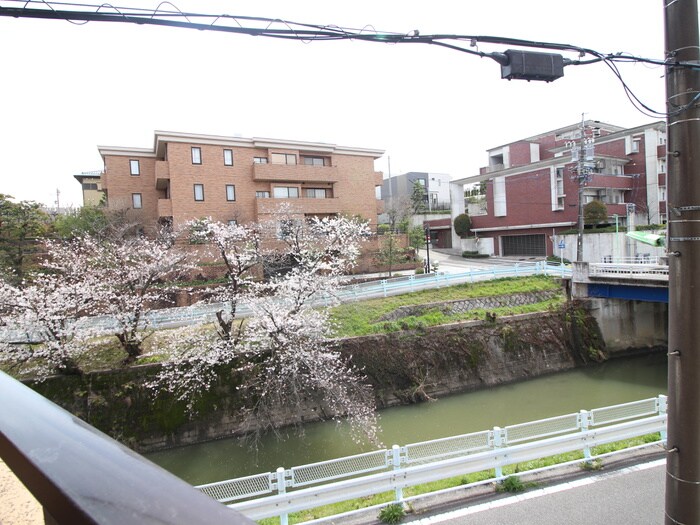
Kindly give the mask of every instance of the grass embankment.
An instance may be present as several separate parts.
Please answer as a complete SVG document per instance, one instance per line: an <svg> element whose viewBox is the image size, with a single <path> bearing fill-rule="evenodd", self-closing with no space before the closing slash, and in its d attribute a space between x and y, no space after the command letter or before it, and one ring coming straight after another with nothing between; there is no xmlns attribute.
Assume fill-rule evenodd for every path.
<svg viewBox="0 0 700 525"><path fill-rule="evenodd" d="M517 307L474 310L462 314L448 315L436 309L432 309L419 316L412 316L391 322L379 321L382 316L392 312L399 307L490 296L560 289L558 281L548 276L531 276L527 277L513 277L453 286L390 297L350 303L331 308L331 318L334 324L336 337L349 337L418 329L465 320L484 319L487 313L502 316L547 310L562 303L565 299L563 292L552 300ZM85 350L76 360L84 372L121 368L126 354L113 336L91 339L85 345ZM135 364L141 364L160 361L162 356L158 356L158 349L172 344L172 329L156 330L144 340L144 357L138 359ZM18 378L27 378L32 376L31 364L6 363L0 363L0 369ZM214 337L215 325L198 325L190 329L210 332Z"/></svg>
<svg viewBox="0 0 700 525"><path fill-rule="evenodd" d="M393 492L385 492L380 494L324 506L289 514L289 524L294 524L321 518L393 501L395 496ZM590 463L585 463L582 450L566 453L508 466L503 468L504 477L532 470L580 460L582 469L591 470L604 469L604 461L595 460ZM406 488L403 492L405 498L471 484L494 478L495 474L494 470L488 470ZM661 437L656 433L596 447L590 450L593 456L604 454L658 441ZM259 520L260 525L275 525L279 523L278 517ZM526 488L536 485L528 484Z"/></svg>
<svg viewBox="0 0 700 525"><path fill-rule="evenodd" d="M389 297L345 304L331 309L331 319L335 324L337 337L349 337L418 329L460 321L485 319L486 313L502 316L534 312L547 310L564 302L565 298L563 291L553 300L515 307L473 310L459 314L448 315L434 308L418 316L411 316L390 322L381 321L382 316L390 313L400 307L511 294L562 289L557 280L546 276L532 276L530 277L515 277L465 284Z"/></svg>

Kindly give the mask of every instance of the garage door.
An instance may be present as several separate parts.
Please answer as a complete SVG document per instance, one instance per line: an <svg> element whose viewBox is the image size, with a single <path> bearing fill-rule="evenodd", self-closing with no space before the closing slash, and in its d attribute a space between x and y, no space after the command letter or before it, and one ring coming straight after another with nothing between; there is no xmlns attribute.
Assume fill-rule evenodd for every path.
<svg viewBox="0 0 700 525"><path fill-rule="evenodd" d="M538 234L536 235L502 236L503 256L546 256L545 234Z"/></svg>

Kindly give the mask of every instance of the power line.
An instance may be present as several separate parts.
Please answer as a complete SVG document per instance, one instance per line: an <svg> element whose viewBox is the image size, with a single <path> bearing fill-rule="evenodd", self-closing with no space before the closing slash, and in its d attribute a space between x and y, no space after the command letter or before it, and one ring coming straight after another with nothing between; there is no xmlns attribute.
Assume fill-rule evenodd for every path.
<svg viewBox="0 0 700 525"><path fill-rule="evenodd" d="M640 57L624 53L607 54L588 48L571 44L530 40L488 35L434 34L423 35L417 30L406 33L377 31L372 25L360 29L296 22L276 18L221 14L217 15L182 11L170 1L163 1L154 9L115 6L111 4L98 4L58 2L47 0L0 0L3 4L21 4L21 7L0 6L0 16L19 18L30 18L63 20L73 23L104 22L129 23L232 33L308 42L321 41L354 40L380 43L433 45L476 56L490 58L500 63L503 67L512 57L507 53L479 51L477 44L485 44L574 53L578 54L577 59L559 58L562 66L584 66L602 62L608 67L621 84L627 97L636 110L652 118L675 116L693 107L700 98L700 93L691 101L668 112L655 110L641 101L625 81L618 67L617 63L641 63L660 66L698 70L700 66L694 62L677 61L674 56L663 60ZM563 69L559 75L531 76L525 74L503 77L551 81L563 75ZM538 53L532 53L529 58Z"/></svg>

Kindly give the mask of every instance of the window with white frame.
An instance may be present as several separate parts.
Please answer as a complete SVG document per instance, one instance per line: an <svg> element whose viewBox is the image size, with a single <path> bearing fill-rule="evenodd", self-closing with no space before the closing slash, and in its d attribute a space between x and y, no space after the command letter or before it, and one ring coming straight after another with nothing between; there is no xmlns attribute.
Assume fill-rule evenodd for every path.
<svg viewBox="0 0 700 525"><path fill-rule="evenodd" d="M273 190L273 194L274 198L299 198L299 188L295 187L275 187Z"/></svg>
<svg viewBox="0 0 700 525"><path fill-rule="evenodd" d="M256 197L257 198L270 198L270 192L268 191L256 191L255 195Z"/></svg>
<svg viewBox="0 0 700 525"><path fill-rule="evenodd" d="M233 150L229 149L224 149L223 151L224 161L224 165L227 166L233 166Z"/></svg>
<svg viewBox="0 0 700 525"><path fill-rule="evenodd" d="M135 160L133 159L129 161L130 165L130 175L135 176L141 175L140 174L140 164L139 160Z"/></svg>
<svg viewBox="0 0 700 525"><path fill-rule="evenodd" d="M235 201L235 185L226 185L226 200L229 201Z"/></svg>
<svg viewBox="0 0 700 525"><path fill-rule="evenodd" d="M192 164L198 165L202 164L201 149L200 147L192 147L191 150L191 154Z"/></svg>
<svg viewBox="0 0 700 525"><path fill-rule="evenodd" d="M142 207L142 194L140 193L132 193L132 208L135 209L141 209Z"/></svg>
<svg viewBox="0 0 700 525"><path fill-rule="evenodd" d="M202 184L194 184L193 191L194 189L194 200L197 201L204 201L204 185Z"/></svg>
<svg viewBox="0 0 700 525"><path fill-rule="evenodd" d="M254 164L267 164L268 162L268 158L266 157L254 157L253 160Z"/></svg>

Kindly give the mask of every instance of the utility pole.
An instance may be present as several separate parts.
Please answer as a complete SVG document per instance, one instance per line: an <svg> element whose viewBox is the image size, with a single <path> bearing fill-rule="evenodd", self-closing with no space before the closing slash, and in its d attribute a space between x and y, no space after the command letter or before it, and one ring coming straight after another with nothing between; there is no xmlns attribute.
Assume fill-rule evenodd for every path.
<svg viewBox="0 0 700 525"><path fill-rule="evenodd" d="M665 524L700 524L700 361L700 325L697 321L700 310L700 274L698 266L700 259L700 155L697 150L700 143L700 108L697 101L700 90L700 70L668 65L666 69L666 83L668 122L667 127L668 209L669 290L668 359L668 417L665 518ZM666 58L670 63L680 61L700 65L700 46L697 0L665 1L664 6Z"/></svg>
<svg viewBox="0 0 700 525"><path fill-rule="evenodd" d="M574 141L567 142L567 146L571 150L572 160L577 166L570 168L573 173L572 178L578 182L578 209L577 232L577 262L583 262L583 234L584 228L583 195L584 187L590 182L594 166L594 139L597 128L586 125L583 113L580 128L580 139L578 144Z"/></svg>

